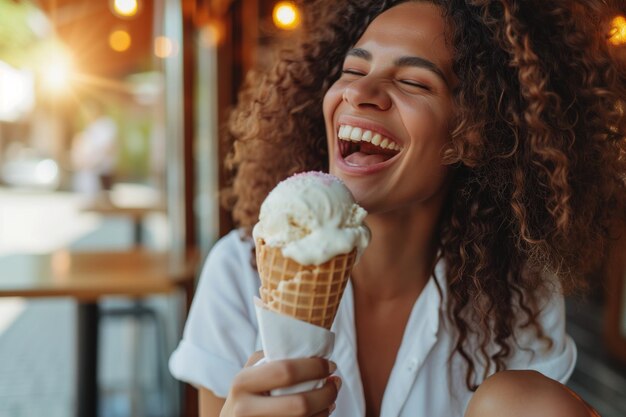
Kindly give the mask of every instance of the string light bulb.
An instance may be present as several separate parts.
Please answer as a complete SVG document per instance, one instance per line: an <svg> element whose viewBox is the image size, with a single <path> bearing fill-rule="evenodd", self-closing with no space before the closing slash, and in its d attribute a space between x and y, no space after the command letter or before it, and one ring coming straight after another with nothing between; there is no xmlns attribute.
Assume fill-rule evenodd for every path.
<svg viewBox="0 0 626 417"><path fill-rule="evenodd" d="M622 45L626 45L626 18L623 16L617 16L612 20L611 24L611 28L609 34L609 42L615 46Z"/></svg>
<svg viewBox="0 0 626 417"><path fill-rule="evenodd" d="M280 1L275 4L272 14L274 23L277 27L283 30L292 30L298 27L300 20L300 13L298 9L294 3L289 1Z"/></svg>
<svg viewBox="0 0 626 417"><path fill-rule="evenodd" d="M139 0L112 0L111 4L111 8L114 14L119 17L126 18L130 18L135 16L138 12L140 7Z"/></svg>
<svg viewBox="0 0 626 417"><path fill-rule="evenodd" d="M224 25L221 21L217 20L212 20L202 27L200 31L200 40L204 46L209 47L214 47L222 43L225 35L225 30Z"/></svg>
<svg viewBox="0 0 626 417"><path fill-rule="evenodd" d="M123 52L129 49L131 45L132 41L131 35L127 31L122 29L118 29L111 32L109 36L109 45L114 51L119 52Z"/></svg>

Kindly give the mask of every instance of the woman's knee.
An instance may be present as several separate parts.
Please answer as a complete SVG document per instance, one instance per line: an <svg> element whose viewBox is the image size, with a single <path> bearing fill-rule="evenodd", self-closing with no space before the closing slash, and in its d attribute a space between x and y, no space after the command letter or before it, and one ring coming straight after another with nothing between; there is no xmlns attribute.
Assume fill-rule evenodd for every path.
<svg viewBox="0 0 626 417"><path fill-rule="evenodd" d="M547 417L597 417L598 415L575 394L562 384L547 377L536 371L503 371L493 375L482 383L472 398L465 413L465 417L534 417L538 416Z"/></svg>

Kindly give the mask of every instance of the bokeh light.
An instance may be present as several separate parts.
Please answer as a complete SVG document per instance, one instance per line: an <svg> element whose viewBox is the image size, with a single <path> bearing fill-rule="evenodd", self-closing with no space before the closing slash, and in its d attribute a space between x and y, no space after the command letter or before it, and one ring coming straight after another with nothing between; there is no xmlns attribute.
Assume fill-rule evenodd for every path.
<svg viewBox="0 0 626 417"><path fill-rule="evenodd" d="M132 17L136 15L139 9L139 5L138 0L113 0L113 12L117 15L121 17L127 18Z"/></svg>
<svg viewBox="0 0 626 417"><path fill-rule="evenodd" d="M273 11L273 20L275 25L279 28L285 30L293 30L299 25L300 21L300 17L298 8L292 2L286 1L282 1L275 4Z"/></svg>
<svg viewBox="0 0 626 417"><path fill-rule="evenodd" d="M131 35L125 30L119 29L111 32L109 36L109 44L111 48L115 51L119 52L123 52L129 49L131 45L132 41Z"/></svg>
<svg viewBox="0 0 626 417"><path fill-rule="evenodd" d="M154 53L157 57L161 58L165 58L170 57L176 54L178 50L176 43L169 38L164 36L159 36L154 39Z"/></svg>
<svg viewBox="0 0 626 417"><path fill-rule="evenodd" d="M207 47L214 47L220 44L224 38L225 29L224 25L221 21L213 20L208 23L201 28L199 38L203 45Z"/></svg>
<svg viewBox="0 0 626 417"><path fill-rule="evenodd" d="M623 16L617 16L612 20L611 24L611 28L609 34L609 42L614 45L626 45L626 18Z"/></svg>
<svg viewBox="0 0 626 417"><path fill-rule="evenodd" d="M10 66L2 61L0 61L0 121L15 121L28 112L34 107L35 100L34 79L30 71L17 69Z"/></svg>
<svg viewBox="0 0 626 417"><path fill-rule="evenodd" d="M35 168L34 175L38 183L43 184L53 184L58 179L59 173L59 169L58 165L54 160L50 159L43 159L37 163Z"/></svg>
<svg viewBox="0 0 626 417"><path fill-rule="evenodd" d="M67 52L63 53L64 50L59 50L54 55L50 55L49 60L40 70L41 81L41 85L44 91L52 95L62 95L68 93L70 89L72 80L74 73L74 68L72 56Z"/></svg>

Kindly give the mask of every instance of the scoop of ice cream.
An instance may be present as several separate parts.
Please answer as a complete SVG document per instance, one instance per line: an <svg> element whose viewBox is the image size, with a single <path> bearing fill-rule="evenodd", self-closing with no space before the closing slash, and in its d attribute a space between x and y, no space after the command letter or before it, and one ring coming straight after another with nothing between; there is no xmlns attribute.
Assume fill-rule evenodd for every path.
<svg viewBox="0 0 626 417"><path fill-rule="evenodd" d="M356 203L350 192L341 180L329 174L318 172L309 172L295 175L279 183L269 194L260 208L259 221L253 229L254 240L263 239L268 246L282 248L282 254L302 265L320 265L337 255L351 252L355 247L359 256L368 244L370 239L370 232L363 222L367 212Z"/></svg>

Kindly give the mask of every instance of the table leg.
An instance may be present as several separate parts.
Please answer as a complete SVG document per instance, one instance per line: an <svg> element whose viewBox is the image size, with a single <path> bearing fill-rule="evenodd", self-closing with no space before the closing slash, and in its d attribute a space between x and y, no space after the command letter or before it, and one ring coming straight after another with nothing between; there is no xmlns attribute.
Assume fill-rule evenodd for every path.
<svg viewBox="0 0 626 417"><path fill-rule="evenodd" d="M184 383L182 408L181 415L185 417L199 417L198 400L198 390L188 383ZM191 281L184 286L186 299L185 304L186 313L185 317L187 317L191 306L195 289L195 285L193 281Z"/></svg>
<svg viewBox="0 0 626 417"><path fill-rule="evenodd" d="M133 243L137 246L142 246L144 243L142 217L138 217L133 220Z"/></svg>
<svg viewBox="0 0 626 417"><path fill-rule="evenodd" d="M78 305L77 348L77 417L98 417L98 344L99 322L99 308L97 303L82 303Z"/></svg>

